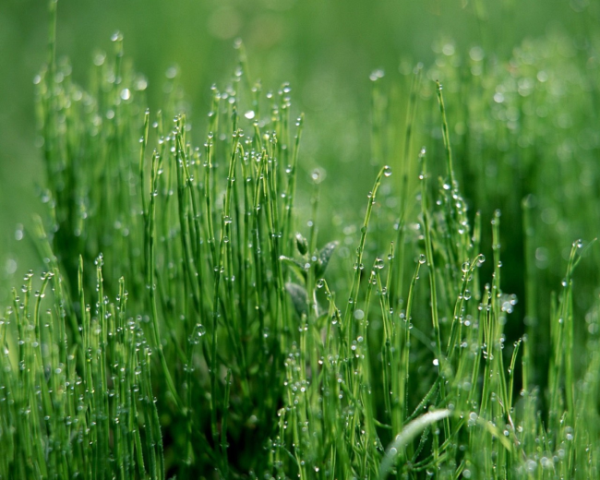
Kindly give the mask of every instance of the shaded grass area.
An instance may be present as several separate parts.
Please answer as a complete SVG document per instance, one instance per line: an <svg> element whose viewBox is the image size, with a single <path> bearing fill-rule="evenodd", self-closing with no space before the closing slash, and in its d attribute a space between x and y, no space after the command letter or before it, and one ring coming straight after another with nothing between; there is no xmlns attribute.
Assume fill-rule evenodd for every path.
<svg viewBox="0 0 600 480"><path fill-rule="evenodd" d="M163 111L146 111L146 81L124 60L122 36L113 36L114 52L97 56L88 88L74 84L69 63L56 61L52 41L47 64L35 81L47 187L42 195L48 214L33 231L45 273L28 273L2 316L0 370L0 478L8 478L502 478L596 478L598 474L598 354L597 252L580 261L596 234L598 154L595 67L560 34L524 44L505 62L476 47L461 59L449 42L442 42L433 67L408 69L391 85L380 71L372 73L371 176L356 194L365 205L362 222L355 226L352 212L319 212L319 197L335 190L335 173L314 169L308 182L299 177L304 118L293 110L290 85L269 92L250 78L243 44L237 44L238 62L226 88L213 87L206 136L195 146L189 121L181 112L184 98L175 70L166 84L169 97Z"/></svg>

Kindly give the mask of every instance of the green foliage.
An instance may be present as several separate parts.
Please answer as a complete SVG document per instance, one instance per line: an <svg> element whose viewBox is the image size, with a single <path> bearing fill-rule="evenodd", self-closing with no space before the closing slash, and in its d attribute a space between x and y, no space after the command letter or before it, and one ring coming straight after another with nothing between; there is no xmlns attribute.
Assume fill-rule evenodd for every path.
<svg viewBox="0 0 600 480"><path fill-rule="evenodd" d="M317 221L321 189L330 188L315 170L310 207L299 212L296 203L303 117L294 118L289 84L266 94L249 76L243 45L238 44L239 62L226 88L213 87L202 147L194 146L189 119L178 112L182 99L176 76L168 81L171 94L163 111L146 111L145 82L123 59L122 37L114 35L114 53L98 57L87 90L73 83L69 64L55 61L52 41L50 60L37 79L37 106L47 178L47 218L36 225L35 241L47 270L39 277L29 272L0 323L0 478L461 478L598 478L600 420L598 413L600 358L598 343L600 305L594 298L595 276L582 283L575 272L585 250L583 241L568 238L575 232L594 237L596 157L600 144L587 119L591 112L584 96L599 93L563 37L527 43L507 62L499 62L474 48L466 61L444 48L433 67L405 74L406 101L398 108L379 71L373 74L372 153L377 167L359 228L323 226L328 242L320 243ZM518 271L502 265L501 255L522 258ZM504 285L517 289L525 310L518 310L517 296L503 292ZM511 222L501 228L498 202ZM417 141L429 146L415 153ZM562 248L573 244L562 262ZM566 91L574 100L565 107Z"/></svg>

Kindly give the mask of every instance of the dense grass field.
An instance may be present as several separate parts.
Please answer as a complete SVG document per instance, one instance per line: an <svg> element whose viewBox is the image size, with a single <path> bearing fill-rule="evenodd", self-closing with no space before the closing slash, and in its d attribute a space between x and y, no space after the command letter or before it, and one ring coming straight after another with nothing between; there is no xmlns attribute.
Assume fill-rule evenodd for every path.
<svg viewBox="0 0 600 480"><path fill-rule="evenodd" d="M365 81L366 114L345 98L346 92L329 90L327 75L305 85L267 84L253 62L253 53L239 40L229 47L230 73L209 89L202 115L192 114L180 67L167 69L159 107L152 85L127 54L122 33L113 34L106 52L96 52L90 65L72 64L60 54L57 2L50 1L46 62L34 79L39 155L44 161L37 213L17 228L14 238L29 241L36 254L29 272L9 256L5 270L25 275L9 293L0 317L0 479L185 479L189 478L330 479L587 479L600 477L600 246L596 244L600 219L600 97L596 9L582 1L571 5L586 14L584 37L555 25L507 50L482 35L466 49L450 37L435 41L431 61L422 64L406 56L394 72L374 68ZM509 20L518 7L505 3L501 15L477 1L471 8L482 25L489 17ZM296 104L296 89L316 113L306 116ZM76 80L74 71L89 70L85 83Z"/></svg>

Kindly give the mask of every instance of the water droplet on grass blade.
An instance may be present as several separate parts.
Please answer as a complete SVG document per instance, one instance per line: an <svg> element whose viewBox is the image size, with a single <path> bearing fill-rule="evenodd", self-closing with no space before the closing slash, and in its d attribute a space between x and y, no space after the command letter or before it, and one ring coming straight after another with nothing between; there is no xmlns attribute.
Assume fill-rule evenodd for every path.
<svg viewBox="0 0 600 480"><path fill-rule="evenodd" d="M324 170L320 168L317 168L312 171L311 176L312 181L317 184L321 183L325 178L326 174Z"/></svg>

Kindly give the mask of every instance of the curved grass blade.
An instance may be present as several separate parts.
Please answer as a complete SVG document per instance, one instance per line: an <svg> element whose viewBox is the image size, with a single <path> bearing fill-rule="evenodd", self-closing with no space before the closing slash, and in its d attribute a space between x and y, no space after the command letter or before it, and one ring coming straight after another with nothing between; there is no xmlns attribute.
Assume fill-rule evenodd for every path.
<svg viewBox="0 0 600 480"><path fill-rule="evenodd" d="M446 409L429 412L408 423L386 450L386 453L380 465L379 480L385 479L390 472L400 451L402 450L428 426L451 415L451 411Z"/></svg>

